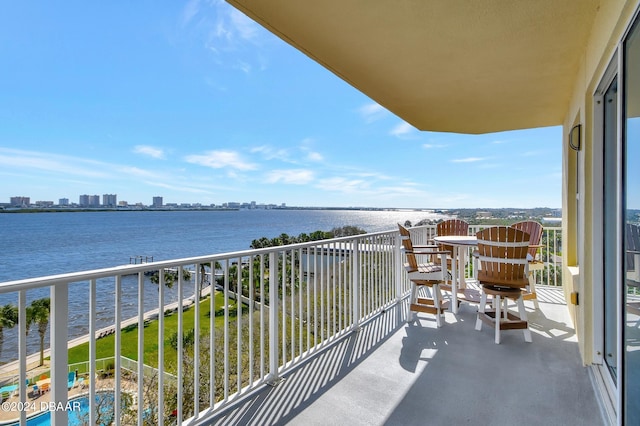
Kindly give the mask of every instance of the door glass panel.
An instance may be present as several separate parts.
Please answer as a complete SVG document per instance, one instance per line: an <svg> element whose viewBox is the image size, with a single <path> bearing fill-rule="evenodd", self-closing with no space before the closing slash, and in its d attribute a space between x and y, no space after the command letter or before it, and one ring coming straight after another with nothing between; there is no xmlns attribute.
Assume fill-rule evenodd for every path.
<svg viewBox="0 0 640 426"><path fill-rule="evenodd" d="M620 241L617 234L618 213L617 206L618 183L616 178L618 169L617 164L618 159L617 152L617 81L615 77L604 96L604 135L603 158L604 179L603 198L603 267L604 290L603 295L604 323L604 362L612 377L612 383L616 385L617 373L617 349L618 345L617 334L617 320L618 314L617 303L617 287L619 266L616 257L617 248Z"/></svg>
<svg viewBox="0 0 640 426"><path fill-rule="evenodd" d="M624 98L625 112L625 137L623 141L623 158L624 164L623 185L625 234L623 244L623 258L625 278L625 312L624 343L625 341L623 390L624 396L624 410L625 420L640 418L640 339L640 146L640 28L637 23L625 43L624 57L625 69L625 94Z"/></svg>

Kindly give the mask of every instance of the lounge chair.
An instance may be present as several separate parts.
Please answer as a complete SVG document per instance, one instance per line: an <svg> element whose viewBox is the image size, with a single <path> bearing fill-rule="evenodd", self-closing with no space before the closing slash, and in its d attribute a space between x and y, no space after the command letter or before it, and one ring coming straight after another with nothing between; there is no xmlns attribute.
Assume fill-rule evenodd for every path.
<svg viewBox="0 0 640 426"><path fill-rule="evenodd" d="M75 372L69 372L68 375L68 387L69 391L72 387L74 387L76 379L76 375Z"/></svg>

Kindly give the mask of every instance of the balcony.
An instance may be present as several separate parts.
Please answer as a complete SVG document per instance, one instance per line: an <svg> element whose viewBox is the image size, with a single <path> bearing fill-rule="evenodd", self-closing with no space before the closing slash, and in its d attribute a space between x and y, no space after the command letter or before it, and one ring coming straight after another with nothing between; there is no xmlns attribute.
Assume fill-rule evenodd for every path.
<svg viewBox="0 0 640 426"><path fill-rule="evenodd" d="M85 420L94 425L106 416L118 424L207 424L211 422L234 424L318 423L389 424L456 424L483 421L496 424L602 424L602 417L587 369L580 364L577 341L565 304L556 262L559 245L559 228L545 228L543 256L547 267L538 277L540 311L529 310L533 343L525 343L520 331L505 332L502 345L494 345L492 330L474 331L475 307L463 305L458 315L446 313L446 324L438 330L430 315L420 315L418 323L406 323L406 298L409 290L397 232L392 231L286 246L127 266L1 283L0 293L17 293L19 314L17 360L2 367L1 385L17 385L8 400L16 409L37 401L37 406L1 414L24 423L49 401L69 409L51 411L52 422L60 426L76 415L76 397L86 396ZM29 290L48 286L51 296L49 371L51 390L43 395L33 395L34 374L27 351L25 321ZM70 308L70 290L87 292L84 309ZM411 229L417 242L426 240L435 232L431 226ZM113 296L112 314L97 309L97 300ZM167 304L170 283L182 303ZM82 351L87 354L80 366L73 363ZM72 330L86 328L89 333L76 336ZM200 292L201 301L186 297Z"/></svg>

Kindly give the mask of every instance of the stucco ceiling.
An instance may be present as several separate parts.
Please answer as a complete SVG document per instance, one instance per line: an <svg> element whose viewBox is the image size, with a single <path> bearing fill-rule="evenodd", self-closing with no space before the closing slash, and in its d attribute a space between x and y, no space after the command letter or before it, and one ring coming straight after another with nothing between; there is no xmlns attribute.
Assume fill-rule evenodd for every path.
<svg viewBox="0 0 640 426"><path fill-rule="evenodd" d="M600 0L241 0L227 0L231 4L350 84L418 129L464 133L482 133L562 124L591 26Z"/></svg>

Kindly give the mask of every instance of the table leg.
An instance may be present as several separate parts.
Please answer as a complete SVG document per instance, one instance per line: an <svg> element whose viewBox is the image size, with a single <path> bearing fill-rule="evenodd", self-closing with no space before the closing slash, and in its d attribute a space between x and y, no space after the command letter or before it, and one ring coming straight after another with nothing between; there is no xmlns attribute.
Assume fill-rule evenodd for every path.
<svg viewBox="0 0 640 426"><path fill-rule="evenodd" d="M453 246L452 267L451 266L452 281L451 285L452 289L452 294L451 311L456 315L458 311L458 296L457 292L458 288L458 275L457 260L459 253L459 246Z"/></svg>
<svg viewBox="0 0 640 426"><path fill-rule="evenodd" d="M467 250L466 247L458 247L459 253L459 266L458 264L459 270L458 274L459 280L459 289L467 289L465 277L466 253Z"/></svg>

